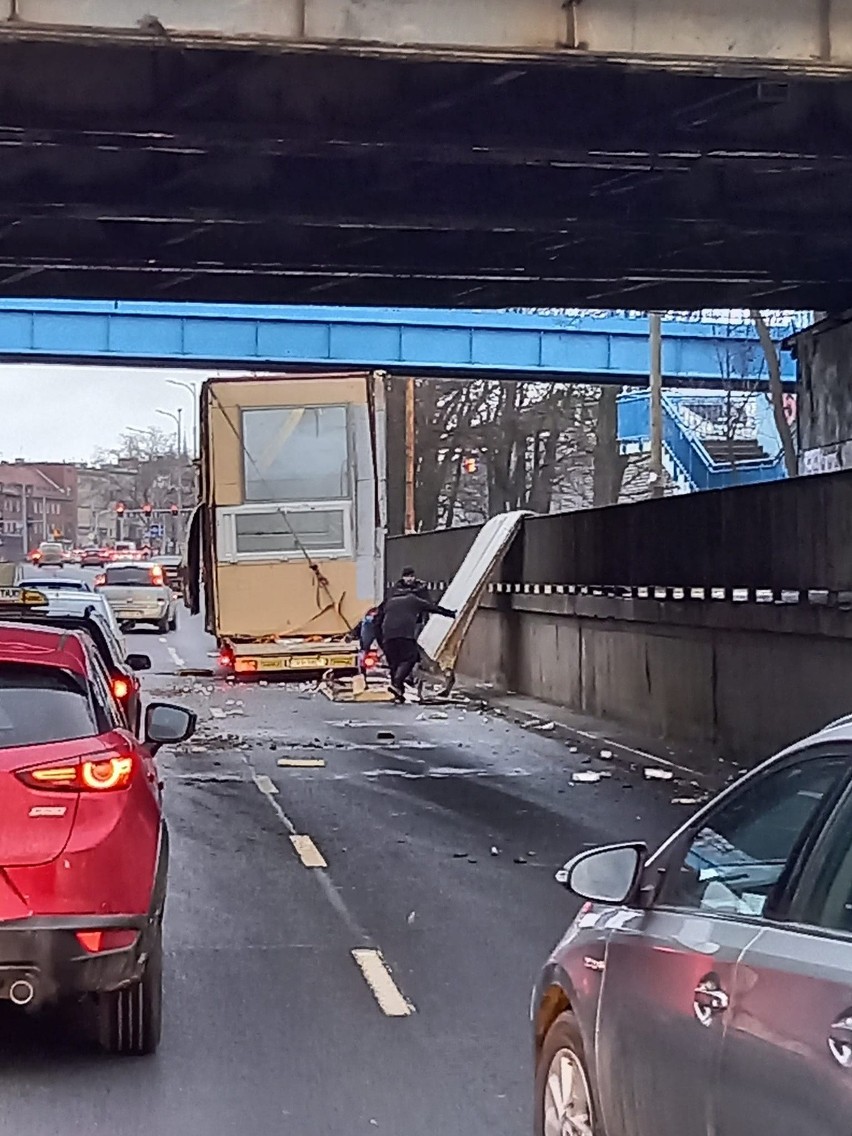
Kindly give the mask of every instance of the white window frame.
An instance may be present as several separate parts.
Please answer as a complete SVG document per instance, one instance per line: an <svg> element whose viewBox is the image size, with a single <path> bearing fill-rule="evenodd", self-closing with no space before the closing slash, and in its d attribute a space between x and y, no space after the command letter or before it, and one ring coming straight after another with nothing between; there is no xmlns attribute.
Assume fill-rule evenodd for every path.
<svg viewBox="0 0 852 1136"><path fill-rule="evenodd" d="M269 514L281 510L291 517L299 514L323 512L344 513L344 546L340 548L308 548L307 553L315 560L339 560L353 559L354 553L353 530L353 505L351 500L340 499L317 502L272 502L254 503L238 506L218 507L216 511L217 559L221 562L233 563L284 562L304 559L304 554L299 548L283 551L239 552L237 546L236 517L243 515Z"/></svg>

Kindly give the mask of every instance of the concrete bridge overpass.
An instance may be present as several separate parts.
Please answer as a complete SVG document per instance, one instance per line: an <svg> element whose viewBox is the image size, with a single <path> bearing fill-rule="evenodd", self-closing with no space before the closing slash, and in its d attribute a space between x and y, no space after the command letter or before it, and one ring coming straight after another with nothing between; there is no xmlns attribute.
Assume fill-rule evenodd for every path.
<svg viewBox="0 0 852 1136"><path fill-rule="evenodd" d="M847 2L816 0L681 1L589 0L240 0L0 0L0 295L209 301L502 307L565 306L680 308L746 305L832 309L852 306L852 211L848 195L852 116L852 29Z"/></svg>

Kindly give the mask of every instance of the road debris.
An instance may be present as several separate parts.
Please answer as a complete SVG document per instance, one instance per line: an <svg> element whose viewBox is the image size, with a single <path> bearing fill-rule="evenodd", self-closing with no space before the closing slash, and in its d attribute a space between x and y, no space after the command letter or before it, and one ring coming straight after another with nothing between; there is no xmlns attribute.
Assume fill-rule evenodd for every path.
<svg viewBox="0 0 852 1136"><path fill-rule="evenodd" d="M500 849L496 846L491 846L490 852L492 856L498 856L500 853Z"/></svg>
<svg viewBox="0 0 852 1136"><path fill-rule="evenodd" d="M653 780L666 781L673 780L674 774L672 770L654 767L645 767L643 770L643 775L646 780Z"/></svg>
<svg viewBox="0 0 852 1136"><path fill-rule="evenodd" d="M606 760L613 760L613 752L608 749L603 749L599 751L599 758Z"/></svg>
<svg viewBox="0 0 852 1136"><path fill-rule="evenodd" d="M602 773L590 770L582 770L573 773L572 778L572 782L587 783L598 783L602 778Z"/></svg>
<svg viewBox="0 0 852 1136"><path fill-rule="evenodd" d="M418 714L415 720L446 720L450 717L446 712L438 710L433 711L424 711Z"/></svg>

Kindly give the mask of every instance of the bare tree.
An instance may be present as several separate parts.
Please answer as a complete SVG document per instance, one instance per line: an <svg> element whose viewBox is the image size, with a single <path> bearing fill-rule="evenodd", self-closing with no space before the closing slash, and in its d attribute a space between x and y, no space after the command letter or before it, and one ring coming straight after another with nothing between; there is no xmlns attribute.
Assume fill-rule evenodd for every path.
<svg viewBox="0 0 852 1136"><path fill-rule="evenodd" d="M782 445L786 472L788 477L795 477L798 472L797 456L790 426L784 411L780 358L766 320L761 311L752 309L750 314L758 334L765 357L769 379L769 389L775 423Z"/></svg>
<svg viewBox="0 0 852 1136"><path fill-rule="evenodd" d="M612 505L618 502L628 461L627 456L621 453L618 438L617 402L620 389L612 384L601 388L599 394L595 432L593 467L593 505L598 506Z"/></svg>

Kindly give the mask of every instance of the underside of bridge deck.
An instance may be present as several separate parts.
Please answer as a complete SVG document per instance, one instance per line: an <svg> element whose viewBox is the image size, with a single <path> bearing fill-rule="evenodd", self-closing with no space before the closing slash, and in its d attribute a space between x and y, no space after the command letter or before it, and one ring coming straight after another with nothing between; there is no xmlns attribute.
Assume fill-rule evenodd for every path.
<svg viewBox="0 0 852 1136"><path fill-rule="evenodd" d="M776 66L777 61L674 62L591 56L575 46L562 51L430 51L363 43L330 45L192 36L155 22L109 34L83 29L55 31L13 20L0 28L0 295L224 301L423 305L678 308L749 305L832 309L852 307L852 88L839 65Z"/></svg>

